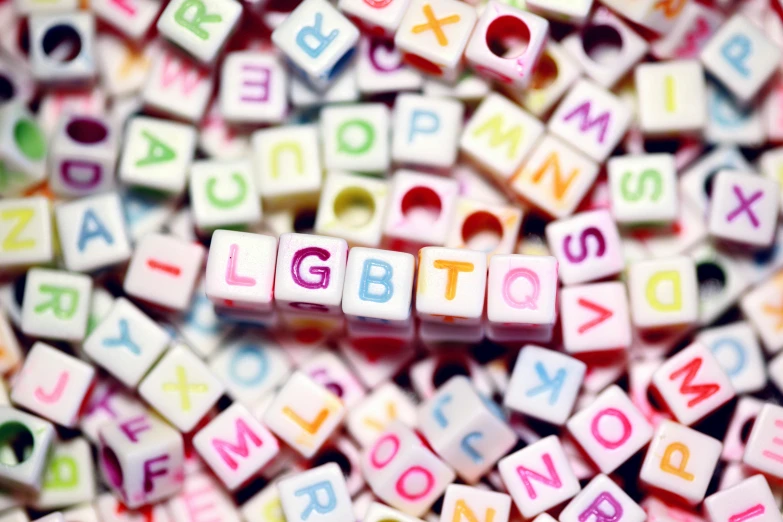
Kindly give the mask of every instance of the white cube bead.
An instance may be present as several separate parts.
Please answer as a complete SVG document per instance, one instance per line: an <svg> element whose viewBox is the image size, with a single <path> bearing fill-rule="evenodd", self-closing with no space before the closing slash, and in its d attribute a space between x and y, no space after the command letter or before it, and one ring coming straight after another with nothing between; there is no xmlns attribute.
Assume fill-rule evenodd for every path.
<svg viewBox="0 0 783 522"><path fill-rule="evenodd" d="M365 397L361 402L350 409L346 419L346 426L351 435L355 439L364 447L370 446L389 426L393 422L398 421L409 427L415 427L417 418L417 411L416 406L410 397L393 382L387 382L378 386Z"/></svg>
<svg viewBox="0 0 783 522"><path fill-rule="evenodd" d="M696 132L702 130L707 122L706 88L703 67L694 59L668 62L643 64L635 69L635 81L638 94L638 107L641 131L647 135L666 135L686 132Z"/></svg>
<svg viewBox="0 0 783 522"><path fill-rule="evenodd" d="M361 25L371 32L381 32L386 36L393 36L393 35L400 23L410 0L372 0L368 2L364 0L339 0L338 4L338 8L350 17L359 20Z"/></svg>
<svg viewBox="0 0 783 522"><path fill-rule="evenodd" d="M780 518L778 504L764 475L755 475L730 488L714 493L706 498L704 502L704 508L711 522L727 522L741 518L752 518L759 522L774 522Z"/></svg>
<svg viewBox="0 0 783 522"><path fill-rule="evenodd" d="M54 260L54 247L52 229L52 220L49 200L41 195L27 198L13 199L3 199L0 203L0 248L0 268L4 269L23 268L30 265L46 264Z"/></svg>
<svg viewBox="0 0 783 522"><path fill-rule="evenodd" d="M165 8L158 19L156 26L160 34L202 62L207 63L212 63L234 29L239 20L242 10L242 4L233 0L172 0Z"/></svg>
<svg viewBox="0 0 783 522"><path fill-rule="evenodd" d="M411 254L366 248L354 247L349 252L342 298L342 311L351 318L377 320L386 324L394 323L405 324L411 319L412 292L415 270L415 259Z"/></svg>
<svg viewBox="0 0 783 522"><path fill-rule="evenodd" d="M561 522L575 522L586 520L591 517L598 519L617 517L625 522L644 522L648 517L646 512L618 485L610 478L603 474L599 474L587 484L573 500L564 508L559 517Z"/></svg>
<svg viewBox="0 0 783 522"><path fill-rule="evenodd" d="M22 449L5 455L4 460L8 463L0 467L0 482L7 487L23 491L34 492L40 491L50 447L56 434L54 426L47 421L8 406L0 406L0 426L7 430L4 434L3 440L5 447L11 449L15 444ZM26 449L29 454L20 454Z"/></svg>
<svg viewBox="0 0 783 522"><path fill-rule="evenodd" d="M396 97L393 114L393 130L391 156L395 163L437 168L447 168L453 166L457 156L457 150L464 110L462 103L453 99L424 96L416 94L402 94Z"/></svg>
<svg viewBox="0 0 783 522"><path fill-rule="evenodd" d="M776 276L769 279L746 294L740 301L740 306L745 316L752 325L759 336L767 353L774 354L783 349L783 330L780 326L783 310L780 294L783 283L783 277Z"/></svg>
<svg viewBox="0 0 783 522"><path fill-rule="evenodd" d="M73 341L81 341L86 334L88 314L92 289L92 279L85 275L62 271L36 268L29 271L27 275L22 306L22 320L21 329L25 334L50 339Z"/></svg>
<svg viewBox="0 0 783 522"><path fill-rule="evenodd" d="M96 484L94 474L94 463L90 444L83 438L79 437L66 442L55 443L50 454L43 484L41 491L36 497L33 503L36 509L46 510L60 509L77 504L83 504L92 502L96 495ZM68 522L73 519L63 519Z"/></svg>
<svg viewBox="0 0 783 522"><path fill-rule="evenodd" d="M608 161L607 168L610 188L611 212L616 222L621 225L666 224L676 221L679 214L679 191L677 181L677 172L673 154L655 154L633 155L614 157Z"/></svg>
<svg viewBox="0 0 783 522"><path fill-rule="evenodd" d="M193 161L190 170L189 187L195 225L201 232L223 227L245 227L260 223L262 213L251 164L248 160L233 161L211 160Z"/></svg>
<svg viewBox="0 0 783 522"><path fill-rule="evenodd" d="M195 124L200 121L204 115L213 90L213 80L211 74L177 52L165 48L153 61L142 95L144 103L154 109Z"/></svg>
<svg viewBox="0 0 783 522"><path fill-rule="evenodd" d="M457 321L463 324L477 324L483 315L487 276L487 261L485 253L468 250L433 247L426 247L419 251L419 262L416 293L416 311L418 316L424 320L451 323Z"/></svg>
<svg viewBox="0 0 783 522"><path fill-rule="evenodd" d="M772 244L777 226L780 201L780 185L778 181L757 175L721 170L714 179L708 222L710 234L717 239L759 248L768 247Z"/></svg>
<svg viewBox="0 0 783 522"><path fill-rule="evenodd" d="M763 406L760 414L756 417L748 439L742 461L746 465L758 470L775 479L783 479L783 451L779 448L782 447L780 433L783 426L783 407L768 403Z"/></svg>
<svg viewBox="0 0 783 522"><path fill-rule="evenodd" d="M29 21L29 48L30 60L33 76L40 81L58 83L86 82L95 76L96 70L94 46L95 30L95 21L93 13L74 11L58 14L33 14ZM69 41L78 42L78 46L70 52L74 55L69 59L61 59L50 46L53 39L57 42L60 31L68 37Z"/></svg>
<svg viewBox="0 0 783 522"><path fill-rule="evenodd" d="M46 177L48 144L43 130L30 111L21 102L5 103L0 110L0 156L4 164L4 174L0 181L0 194L7 195L16 194L33 185L42 181Z"/></svg>
<svg viewBox="0 0 783 522"><path fill-rule="evenodd" d="M219 99L221 114L229 122L254 124L267 123L281 123L286 115L288 82L286 70L274 54L261 52L244 51L229 53L223 62L221 73L221 84Z"/></svg>
<svg viewBox="0 0 783 522"><path fill-rule="evenodd" d="M556 301L557 291L557 260L551 256L531 256L512 254L510 255L495 255L490 259L487 283L487 320L498 327L522 328L531 327L553 328L557 315Z"/></svg>
<svg viewBox="0 0 783 522"><path fill-rule="evenodd" d="M639 261L629 264L628 285L632 319L635 326L645 329L682 326L696 322L698 315L698 289L694 262L688 257L673 257L661 259Z"/></svg>
<svg viewBox="0 0 783 522"><path fill-rule="evenodd" d="M515 251L522 219L522 210L516 206L502 206L495 203L489 203L482 200L465 198L458 198L456 205L455 217L446 244L448 248L463 248L485 252L489 258L499 254L510 254Z"/></svg>
<svg viewBox="0 0 783 522"><path fill-rule="evenodd" d="M153 0L97 0L90 5L91 10L101 19L120 31L124 35L133 40L142 40L147 33L158 15L161 5Z"/></svg>
<svg viewBox="0 0 783 522"><path fill-rule="evenodd" d="M378 103L326 107L321 113L320 128L323 145L324 166L329 170L342 170L367 173L384 173L388 168L390 163L389 140L389 110L385 105Z"/></svg>
<svg viewBox="0 0 783 522"><path fill-rule="evenodd" d="M539 118L545 116L578 79L581 75L581 66L559 43L549 39L536 67L533 73L531 84L527 90L514 96L530 113Z"/></svg>
<svg viewBox="0 0 783 522"><path fill-rule="evenodd" d="M564 348L569 353L593 353L601 351L625 350L631 346L632 334L628 301L625 285L619 281L566 287L562 289L560 296L560 314Z"/></svg>
<svg viewBox="0 0 783 522"><path fill-rule="evenodd" d="M340 467L334 463L329 463L300 473L293 477L280 480L277 485L284 514L288 522L304 522L309 520L323 522L343 522L353 519L351 499Z"/></svg>
<svg viewBox="0 0 783 522"><path fill-rule="evenodd" d="M314 233L343 238L352 244L371 247L380 246L383 221L385 216L388 197L388 183L384 180L373 179L368 177L340 172L330 172L326 177L319 202L314 229Z"/></svg>

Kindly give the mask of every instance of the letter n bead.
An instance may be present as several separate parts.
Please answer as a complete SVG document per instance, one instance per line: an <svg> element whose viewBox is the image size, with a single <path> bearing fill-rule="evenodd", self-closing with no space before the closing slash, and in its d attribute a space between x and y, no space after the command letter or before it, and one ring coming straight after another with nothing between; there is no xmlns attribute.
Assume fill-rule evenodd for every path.
<svg viewBox="0 0 783 522"><path fill-rule="evenodd" d="M278 454L279 446L276 438L240 403L235 403L212 420L194 436L193 443L199 454L227 487L233 490L240 486L258 472Z"/></svg>
<svg viewBox="0 0 783 522"><path fill-rule="evenodd" d="M697 505L703 498L721 454L722 444L717 440L692 429L671 421L664 421L658 427L652 439L641 469L640 478L643 483L681 498L691 505Z"/></svg>
<svg viewBox="0 0 783 522"><path fill-rule="evenodd" d="M338 465L334 463L329 463L297 474L292 477L281 480L277 485L284 514L287 522L311 522L316 520L320 522L344 522L354 519L353 508L344 477Z"/></svg>

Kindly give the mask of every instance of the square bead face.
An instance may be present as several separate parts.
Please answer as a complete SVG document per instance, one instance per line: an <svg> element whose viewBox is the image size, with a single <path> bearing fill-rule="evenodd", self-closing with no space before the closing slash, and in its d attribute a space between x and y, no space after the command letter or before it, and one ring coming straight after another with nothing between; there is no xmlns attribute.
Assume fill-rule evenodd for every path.
<svg viewBox="0 0 783 522"><path fill-rule="evenodd" d="M557 315L556 303L557 291L557 271L558 263L553 256L531 256L511 254L509 255L495 255L490 259L487 286L487 317L490 322L505 326L518 326L531 325L554 326Z"/></svg>
<svg viewBox="0 0 783 522"><path fill-rule="evenodd" d="M732 487L715 493L706 498L704 502L704 508L711 522L727 522L745 517L750 517L759 522L774 522L780 518L778 505L767 481L763 475L755 475Z"/></svg>
<svg viewBox="0 0 783 522"><path fill-rule="evenodd" d="M455 163L464 110L462 102L444 97L423 96L418 94L401 94L396 98L393 112L392 157L395 163L441 168L449 168Z"/></svg>
<svg viewBox="0 0 783 522"><path fill-rule="evenodd" d="M287 521L292 522L345 522L354 518L351 501L341 469L336 463L329 463L300 473L293 477L280 480L277 485L283 510Z"/></svg>
<svg viewBox="0 0 783 522"><path fill-rule="evenodd" d="M700 58L706 69L728 88L737 99L744 103L749 103L773 74L781 55L779 48L763 32L759 32L754 24L741 14L736 14L720 27L701 52Z"/></svg>
<svg viewBox="0 0 783 522"><path fill-rule="evenodd" d="M564 509L559 516L560 522L580 522L591 518L616 517L618 521L629 522L644 522L647 518L647 513L619 486L611 479L603 474L599 474L592 480L585 487Z"/></svg>
<svg viewBox="0 0 783 522"><path fill-rule="evenodd" d="M247 226L260 222L262 214L254 179L251 162L244 160L236 161L200 160L193 163L190 170L190 198L196 227L203 231L232 226Z"/></svg>
<svg viewBox="0 0 783 522"><path fill-rule="evenodd" d="M26 359L20 374L12 386L11 401L37 414L65 427L75 427L81 406L93 382L95 371L93 367L46 344L38 342L33 346Z"/></svg>
<svg viewBox="0 0 783 522"><path fill-rule="evenodd" d="M477 19L476 11L473 6L454 0L411 0L407 10L395 35L395 45L403 52L425 60L425 65L421 68L438 75L442 71L453 71L457 68Z"/></svg>
<svg viewBox="0 0 783 522"><path fill-rule="evenodd" d="M259 471L278 454L279 448L277 440L259 421L254 418L246 407L236 403L222 412L197 433L193 439L193 444L200 455L229 489L234 489L242 484Z"/></svg>
<svg viewBox="0 0 783 522"><path fill-rule="evenodd" d="M225 43L239 20L242 10L242 4L233 0L200 0L196 3L186 0L172 0L163 11L157 22L157 29L164 37L186 51L200 61L204 63L211 63Z"/></svg>
<svg viewBox="0 0 783 522"><path fill-rule="evenodd" d="M569 419L567 426L570 433L596 465L602 473L611 473L648 443L653 434L653 428L624 392L617 385L611 385L586 407L578 412Z"/></svg>
<svg viewBox="0 0 783 522"><path fill-rule="evenodd" d="M493 92L483 99L463 130L460 142L460 149L501 180L508 180L517 171L544 131L544 125L537 119L505 97Z"/></svg>
<svg viewBox="0 0 783 522"><path fill-rule="evenodd" d="M134 388L158 359L170 342L170 335L152 319L125 298L120 298L115 301L108 314L104 317L87 338L83 344L84 351L87 355L128 387Z"/></svg>
<svg viewBox="0 0 783 522"><path fill-rule="evenodd" d="M383 173L388 169L390 162L389 142L388 137L390 121L389 110L385 105L379 103L328 106L321 112L320 129L323 142L324 167L328 170L341 170L366 173Z"/></svg>
<svg viewBox="0 0 783 522"><path fill-rule="evenodd" d="M598 174L599 169L597 164L556 137L546 134L536 145L521 169L509 180L511 189L514 193L555 218L565 217L571 215L592 186Z"/></svg>
<svg viewBox="0 0 783 522"><path fill-rule="evenodd" d="M19 199L3 199L0 203L0 268L19 268L36 264L42 264L52 261L54 254L52 236L52 222L49 202L44 196Z"/></svg>
<svg viewBox="0 0 783 522"><path fill-rule="evenodd" d="M726 373L707 347L699 343L695 343L666 360L653 375L652 382L669 409L680 423L689 426L708 415L734 397L735 392Z"/></svg>
<svg viewBox="0 0 783 522"><path fill-rule="evenodd" d="M558 71L557 75L549 81L543 82L534 81L526 91L520 96L515 96L526 110L538 118L545 116L548 112L560 99L571 86L581 75L581 66L559 43L549 39L540 59L540 66L547 67L555 67ZM534 73L534 79L538 80L538 67Z"/></svg>
<svg viewBox="0 0 783 522"><path fill-rule="evenodd" d="M487 259L484 253L467 250L432 247L425 247L419 251L419 262L416 295L416 312L424 320L451 323L474 324L479 322L483 314L487 275Z"/></svg>
<svg viewBox="0 0 783 522"><path fill-rule="evenodd" d="M341 303L346 267L348 248L346 241L342 239L293 233L287 233L280 235L275 280L274 295L278 305L290 310L322 312L339 312Z"/></svg>
<svg viewBox="0 0 783 522"><path fill-rule="evenodd" d="M635 69L635 82L638 94L638 110L642 132L646 135L664 135L682 132L695 132L701 130L707 122L707 112L705 80L702 66L695 59L667 62L642 64Z"/></svg>
<svg viewBox="0 0 783 522"><path fill-rule="evenodd" d="M491 1L484 10L475 27L465 50L465 58L475 71L487 78L518 89L526 89L533 78L533 71L538 64L541 54L548 39L549 23L546 19L524 11L500 1ZM519 52L498 53L490 47L489 43L495 39L501 39L509 33L528 33L528 44Z"/></svg>
<svg viewBox="0 0 783 522"><path fill-rule="evenodd" d="M356 247L350 250L343 289L342 310L348 316L359 318L377 319L385 323L405 323L411 318L412 292L415 270L415 258L410 254L399 252Z"/></svg>
<svg viewBox="0 0 783 522"><path fill-rule="evenodd" d="M210 73L203 70L187 58L170 50L163 50L154 60L144 88L142 94L142 98L145 104L155 109L189 122L197 123L202 119L213 90L213 81Z"/></svg>
<svg viewBox="0 0 783 522"><path fill-rule="evenodd" d="M220 111L225 120L231 122L256 124L261 123L281 123L287 112L287 92L288 80L286 70L274 54L262 52L246 51L229 53L223 63L221 74L221 86L219 94Z"/></svg>
<svg viewBox="0 0 783 522"><path fill-rule="evenodd" d="M271 236L224 230L216 230L212 236L206 268L206 292L209 299L219 306L234 306L262 311L271 311L273 307L273 293L277 248L277 240Z"/></svg>
<svg viewBox="0 0 783 522"><path fill-rule="evenodd" d="M426 245L441 246L445 244L454 216L459 189L457 180L406 170L399 170L391 177L389 204L384 227L384 235L392 248L397 243L410 243L415 246Z"/></svg>
<svg viewBox="0 0 783 522"><path fill-rule="evenodd" d="M368 2L364 0L338 0L338 8L347 15L357 18L366 25L372 28L381 29L385 35L393 35L402 19L408 6L409 0L382 0L378 1L372 0Z"/></svg>
<svg viewBox="0 0 783 522"><path fill-rule="evenodd" d="M757 416L752 428L745 450L742 461L746 465L777 479L783 479L783 447L781 443L783 432L783 408L779 406L768 403L762 407L761 413Z"/></svg>
<svg viewBox="0 0 783 522"><path fill-rule="evenodd" d="M612 216L618 224L626 225L674 223L679 215L679 192L674 156L670 154L645 154L641 155L612 157L608 162L607 167L610 190Z"/></svg>
<svg viewBox="0 0 783 522"><path fill-rule="evenodd" d="M585 363L556 351L528 344L520 352L504 396L504 406L513 410L556 425L563 425L569 417L581 388L587 367Z"/></svg>
<svg viewBox="0 0 783 522"><path fill-rule="evenodd" d="M649 447L640 472L640 479L645 483L673 494L686 500L689 504L696 505L703 499L709 483L720 456L722 445L718 440L671 421L664 421L656 430Z"/></svg>
<svg viewBox="0 0 783 522"><path fill-rule="evenodd" d="M380 246L383 222L387 205L389 189L387 181L368 178L364 176L332 171L326 177L318 206L315 224L315 233L327 236L341 237L354 245L373 247Z"/></svg>
<svg viewBox="0 0 783 522"><path fill-rule="evenodd" d="M768 247L772 244L777 226L777 220L779 212L780 188L778 181L757 175L725 170L718 173L714 179L711 203L709 210L708 227L711 235L715 238L760 248Z"/></svg>
<svg viewBox="0 0 783 522"><path fill-rule="evenodd" d="M202 269L204 249L201 245L181 240L173 236L158 234L146 234L137 244L124 281L124 291L132 296L164 307L182 311L189 306L198 275Z"/></svg>
<svg viewBox="0 0 783 522"><path fill-rule="evenodd" d="M607 210L597 210L580 213L572 217L556 221L547 225L545 231L550 250L557 259L560 279L564 285L584 283L619 273L625 265L618 229Z"/></svg>
<svg viewBox="0 0 783 522"><path fill-rule="evenodd" d="M630 123L631 113L622 100L610 92L587 80L582 79L576 83L552 115L548 127L550 132L566 141L595 161L604 162L624 135Z"/></svg>
<svg viewBox="0 0 783 522"><path fill-rule="evenodd" d="M277 394L264 415L263 421L277 436L306 458L312 457L339 426L345 414L345 408L339 398L322 386L318 384L301 372L295 372Z"/></svg>
<svg viewBox="0 0 783 522"><path fill-rule="evenodd" d="M94 472L94 461L91 447L87 440L81 437L77 437L67 442L62 442L55 444L49 457L46 475L59 477L55 479L44 480L40 494L34 499L33 504L36 509L60 509L77 504L89 504L94 498L96 494L96 488ZM69 522L69 518L63 521Z"/></svg>
<svg viewBox="0 0 783 522"><path fill-rule="evenodd" d="M283 22L272 32L272 40L308 83L319 90L323 90L330 85L348 63L359 38L359 31L351 22L326 0L306 0L293 10Z"/></svg>
<svg viewBox="0 0 783 522"><path fill-rule="evenodd" d="M708 347L719 364L729 377L732 386L738 394L750 393L761 390L766 384L767 380L764 357L752 327L750 323L742 321L723 326L703 330L697 335L696 341ZM775 375L771 370L770 375Z"/></svg>
<svg viewBox="0 0 783 522"><path fill-rule="evenodd" d="M531 518L569 499L578 493L580 489L579 483L572 470L565 453L558 438L554 435L542 439L512 454L500 461L498 468L504 483L521 514L526 518Z"/></svg>
<svg viewBox="0 0 783 522"><path fill-rule="evenodd" d="M461 518L480 520L493 520L504 521L508 520L511 509L511 498L506 494L458 484L452 484L446 490L441 513L441 518L445 521L459 520Z"/></svg>
<svg viewBox="0 0 783 522"><path fill-rule="evenodd" d="M119 165L118 175L121 182L137 187L148 188L174 194L180 194L185 188L188 170L195 150L196 132L192 126L160 119L139 116L131 119L127 128L123 145L122 158Z"/></svg>
<svg viewBox="0 0 783 522"><path fill-rule="evenodd" d="M215 404L224 391L224 387L204 363L186 345L178 344L169 349L160 361L147 375L139 386L139 394L167 420L183 432L190 432Z"/></svg>
<svg viewBox="0 0 783 522"><path fill-rule="evenodd" d="M569 353L592 353L601 351L624 350L631 346L632 333L628 303L625 285L620 281L567 287L562 289L560 296L560 312L564 349Z"/></svg>
<svg viewBox="0 0 783 522"><path fill-rule="evenodd" d="M21 328L25 334L42 338L73 341L81 341L86 333L92 288L92 279L88 276L61 271L37 268L28 270L23 298Z"/></svg>
<svg viewBox="0 0 783 522"><path fill-rule="evenodd" d="M652 260L632 262L629 267L628 286L632 318L635 327L645 329L680 326L694 323L698 318L698 289L694 262L688 257L672 257Z"/></svg>
<svg viewBox="0 0 783 522"><path fill-rule="evenodd" d="M119 196L114 193L93 196L62 204L55 208L59 241L68 270L87 272L119 263L129 259L131 252L130 242L126 231L122 205Z"/></svg>

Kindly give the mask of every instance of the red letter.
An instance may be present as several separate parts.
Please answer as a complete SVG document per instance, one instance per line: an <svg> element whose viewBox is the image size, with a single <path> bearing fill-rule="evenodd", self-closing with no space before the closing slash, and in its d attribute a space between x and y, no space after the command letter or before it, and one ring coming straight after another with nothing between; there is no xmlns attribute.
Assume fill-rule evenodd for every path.
<svg viewBox="0 0 783 522"><path fill-rule="evenodd" d="M672 373L668 379L675 380L681 375L685 375L683 382L679 390L681 394L694 394L697 396L689 400L688 407L692 407L708 398L720 390L720 386L716 383L698 384L694 385L692 382L699 370L702 364L702 357L696 357L686 365Z"/></svg>

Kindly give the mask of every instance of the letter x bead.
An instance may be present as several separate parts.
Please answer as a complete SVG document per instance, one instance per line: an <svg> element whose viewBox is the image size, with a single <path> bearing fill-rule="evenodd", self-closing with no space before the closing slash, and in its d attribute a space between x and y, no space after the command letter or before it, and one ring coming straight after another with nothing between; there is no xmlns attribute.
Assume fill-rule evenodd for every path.
<svg viewBox="0 0 783 522"><path fill-rule="evenodd" d="M211 372L201 359L185 346L180 344L169 350L141 383L139 387L139 394L164 417L181 431L186 432L191 431L217 401L224 391L223 385Z"/></svg>
<svg viewBox="0 0 783 522"><path fill-rule="evenodd" d="M726 242L760 248L765 248L772 244L776 230L779 210L780 188L777 180L753 174L733 171L721 171L714 177L708 224L709 233L717 239Z"/></svg>

